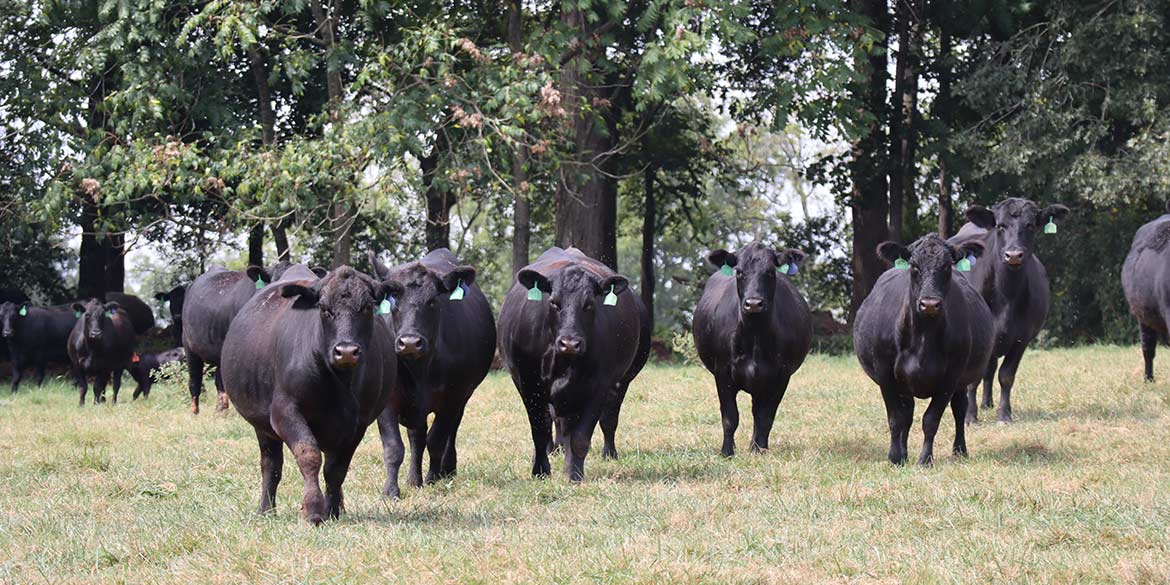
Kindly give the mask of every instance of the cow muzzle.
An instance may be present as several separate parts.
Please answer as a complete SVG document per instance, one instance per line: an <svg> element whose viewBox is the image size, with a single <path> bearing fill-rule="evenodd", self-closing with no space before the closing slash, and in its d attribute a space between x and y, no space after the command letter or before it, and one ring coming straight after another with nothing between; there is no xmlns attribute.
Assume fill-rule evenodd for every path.
<svg viewBox="0 0 1170 585"><path fill-rule="evenodd" d="M5 328L0 335L4 338L9 338L14 337L14 333L15 334L13 329Z"/></svg>
<svg viewBox="0 0 1170 585"><path fill-rule="evenodd" d="M750 297L744 299L742 306L745 313L752 314L756 314L763 313L766 309L766 305L764 299L757 297Z"/></svg>
<svg viewBox="0 0 1170 585"><path fill-rule="evenodd" d="M342 343L336 345L333 350L333 366L340 369L348 369L358 366L362 352L360 346L352 343Z"/></svg>
<svg viewBox="0 0 1170 585"><path fill-rule="evenodd" d="M1018 267L1023 265L1025 254L1023 250L1008 250L1004 252L1004 262L1010 266L1014 267Z"/></svg>
<svg viewBox="0 0 1170 585"><path fill-rule="evenodd" d="M922 315L930 317L934 317L940 315L942 312L942 300L934 297L925 297L919 300L918 305L919 310Z"/></svg>
<svg viewBox="0 0 1170 585"><path fill-rule="evenodd" d="M87 337L92 340L97 340L101 339L102 335L101 331L99 330L97 331L92 331L88 332Z"/></svg>
<svg viewBox="0 0 1170 585"><path fill-rule="evenodd" d="M556 344L556 352L560 355L571 356L578 355L584 352L584 342L580 338L565 336L557 337Z"/></svg>
<svg viewBox="0 0 1170 585"><path fill-rule="evenodd" d="M416 358L423 356L425 354L426 344L425 340L419 336L415 335L402 335L397 338L395 346L396 354L401 357Z"/></svg>

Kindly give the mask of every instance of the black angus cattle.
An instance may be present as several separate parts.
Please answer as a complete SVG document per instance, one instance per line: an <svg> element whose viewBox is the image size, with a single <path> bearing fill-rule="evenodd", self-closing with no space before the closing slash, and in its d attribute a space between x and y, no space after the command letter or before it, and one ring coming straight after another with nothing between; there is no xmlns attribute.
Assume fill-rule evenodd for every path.
<svg viewBox="0 0 1170 585"><path fill-rule="evenodd" d="M134 400L140 396L148 398L154 382L153 376L163 365L184 359L185 353L184 348L178 347L163 352L136 354L132 357L129 372L138 385L133 396Z"/></svg>
<svg viewBox="0 0 1170 585"><path fill-rule="evenodd" d="M182 315L185 297L186 287L183 285L178 285L168 291L156 293L154 298L167 305L171 318L171 332L177 342L182 345Z"/></svg>
<svg viewBox="0 0 1170 585"><path fill-rule="evenodd" d="M67 349L70 333L78 319L72 307L66 305L46 307L36 307L26 302L19 303L5 302L0 305L0 329L12 363L12 393L17 391L23 376L23 369L30 367L34 368L38 387L43 384L46 367L49 363L69 364Z"/></svg>
<svg viewBox="0 0 1170 585"><path fill-rule="evenodd" d="M0 305L10 302L18 305L29 304L31 299L22 291L18 289L10 287L0 287ZM9 358L8 342L4 341L0 341L0 362Z"/></svg>
<svg viewBox="0 0 1170 585"><path fill-rule="evenodd" d="M1135 235L1121 272L1122 287L1131 312L1137 320L1140 328L1145 380L1154 381L1153 364L1158 340L1167 340L1170 321L1170 246L1166 246L1170 238L1170 203L1167 204L1167 213L1140 227Z"/></svg>
<svg viewBox="0 0 1170 585"><path fill-rule="evenodd" d="M320 280L304 266L293 266L283 278L248 301L232 323L223 345L222 380L236 410L255 428L261 455L262 485L259 508L262 514L273 507L283 464L283 445L287 443L305 480L301 516L313 525L339 515L343 507L342 486L354 452L368 427L384 409L395 382L397 359L393 351L394 333L391 324L376 315L376 309L389 293L402 293L391 284L381 283L344 265ZM327 494L322 494L318 477L323 465Z"/></svg>
<svg viewBox="0 0 1170 585"><path fill-rule="evenodd" d="M975 263L968 278L987 304L995 321L995 342L993 352L984 371L982 408L993 406L992 393L997 366L999 370L1000 396L997 418L1001 423L1010 423L1012 419L1011 393L1022 356L1027 346L1037 335L1045 322L1050 304L1050 289L1046 270L1034 253L1037 234L1057 228L1055 222L1063 218L1069 211L1067 207L1057 204L1042 209L1032 201L1019 198L1009 198L988 209L974 205L966 211L969 222L949 242L954 245L976 240L984 245L983 261ZM976 382L968 390L968 408L966 422L977 422Z"/></svg>
<svg viewBox="0 0 1170 585"><path fill-rule="evenodd" d="M982 249L980 242L970 242L957 247L930 233L907 248L892 242L881 243L877 253L897 267L883 273L856 313L853 336L856 354L867 375L879 385L886 408L891 440L888 458L893 464L902 464L908 457L908 435L912 422L915 398L929 398L930 402L923 417L924 442L918 462L923 465L932 464L933 442L946 406L950 402L956 426L953 450L956 455L966 456L964 415L967 407L966 387L979 380L991 355L994 331L989 309L976 290L953 265L971 256L979 257Z"/></svg>
<svg viewBox="0 0 1170 585"><path fill-rule="evenodd" d="M136 296L118 292L107 292L104 297L104 301L117 303L127 313L130 318L135 334L141 336L151 330L155 324L153 312L143 300Z"/></svg>
<svg viewBox="0 0 1170 585"><path fill-rule="evenodd" d="M94 376L94 404L104 402L106 384L112 381L113 401L116 405L123 371L130 368L136 342L136 336L130 314L116 302L103 303L95 299L73 303L72 308L82 314L72 329L68 342L68 351L73 371L79 390L79 406L83 406L88 388L88 376ZM136 397L141 391L141 382L135 392Z"/></svg>
<svg viewBox="0 0 1170 585"><path fill-rule="evenodd" d="M730 457L735 451L734 436L740 420L736 397L741 389L752 395L753 433L751 450L766 449L778 406L783 398L792 375L800 366L810 350L812 338L811 314L805 300L788 279L806 256L796 249L774 250L759 243L751 243L736 253L716 249L708 254L708 260L719 269L708 280L694 313L693 330L696 349L703 363L715 378L723 427L722 455Z"/></svg>
<svg viewBox="0 0 1170 585"><path fill-rule="evenodd" d="M575 248L564 250L555 246L520 271L501 308L497 335L500 354L513 379L527 411L535 450L532 474L536 476L550 474L549 452L552 447L550 405L564 432L565 471L571 481L581 481L584 476L584 463L595 427L600 422L606 440L603 455L616 456L614 440L621 405L630 382L643 367L649 354L649 316L638 295L627 294L628 280Z"/></svg>
<svg viewBox="0 0 1170 585"><path fill-rule="evenodd" d="M476 282L476 270L470 266L462 266L454 254L445 248L430 252L418 261L387 269L370 251L369 258L378 278L400 286L403 292L395 298L392 312L383 316L398 330L394 348L398 358L397 387L387 408L378 419L387 473L384 495L399 496L398 476L404 453L398 425L407 426L411 449L411 464L408 480L411 487L422 485L422 461L424 448L429 452L430 460L426 483L454 475L456 471L456 437L468 400L489 371L494 356L496 332L493 314L487 300ZM428 433L427 416L435 414L434 423Z"/></svg>

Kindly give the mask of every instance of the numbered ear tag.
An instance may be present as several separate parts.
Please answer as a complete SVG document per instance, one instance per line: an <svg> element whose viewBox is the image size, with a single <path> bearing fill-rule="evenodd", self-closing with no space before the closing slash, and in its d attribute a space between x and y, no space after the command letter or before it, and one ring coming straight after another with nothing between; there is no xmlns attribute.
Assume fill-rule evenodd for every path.
<svg viewBox="0 0 1170 585"><path fill-rule="evenodd" d="M720 267L720 273L726 276L731 276L733 273L731 266L725 263Z"/></svg>
<svg viewBox="0 0 1170 585"><path fill-rule="evenodd" d="M898 258L894 263L894 268L900 270L905 270L910 267L909 262L902 258Z"/></svg>
<svg viewBox="0 0 1170 585"><path fill-rule="evenodd" d="M378 307L377 314L382 315L386 315L391 313L394 307L393 297L385 297L381 302Z"/></svg>
<svg viewBox="0 0 1170 585"><path fill-rule="evenodd" d="M971 269L971 263L969 259L965 257L959 260L956 264L956 269L960 272L969 272Z"/></svg>
<svg viewBox="0 0 1170 585"><path fill-rule="evenodd" d="M462 282L460 279L457 286L452 292L449 297L449 300L455 301L459 301L463 300L465 293Z"/></svg>
<svg viewBox="0 0 1170 585"><path fill-rule="evenodd" d="M27 306L22 305L20 310L19 313L20 316L27 316L28 311L27 310Z"/></svg>
<svg viewBox="0 0 1170 585"><path fill-rule="evenodd" d="M617 302L617 296L615 292L615 286L611 284L611 289L604 299L603 304L609 306L616 306Z"/></svg>
<svg viewBox="0 0 1170 585"><path fill-rule="evenodd" d="M534 282L533 288L527 290L527 299L530 301L542 301L542 292Z"/></svg>
<svg viewBox="0 0 1170 585"><path fill-rule="evenodd" d="M1044 234L1053 234L1057 233L1057 226L1054 222L1052 217L1050 217L1049 221L1044 227Z"/></svg>
<svg viewBox="0 0 1170 585"><path fill-rule="evenodd" d="M266 284L262 277L258 277L255 286L257 290L264 288Z"/></svg>

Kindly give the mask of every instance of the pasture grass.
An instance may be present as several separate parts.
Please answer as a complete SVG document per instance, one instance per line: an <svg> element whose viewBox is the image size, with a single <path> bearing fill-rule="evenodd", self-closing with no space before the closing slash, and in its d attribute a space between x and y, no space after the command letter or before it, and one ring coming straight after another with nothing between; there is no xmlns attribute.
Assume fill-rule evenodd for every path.
<svg viewBox="0 0 1170 585"><path fill-rule="evenodd" d="M712 379L699 367L649 366L631 387L618 435L620 461L602 461L598 431L581 486L568 485L555 458L553 479L530 478L531 442L521 404L508 376L494 372L475 394L460 433L459 476L418 491L405 487L400 501L384 501L379 494L384 475L376 427L370 427L346 483L348 513L316 530L299 521L300 475L288 455L275 516L254 515L259 489L258 453L252 430L239 416L189 415L181 387L161 384L148 401L77 408L75 391L60 380L0 400L0 583L342 583L375 582L539 583L1088 582L1166 583L1170 577L1170 384L1143 384L1137 347L1029 351L1018 376L1014 426L996 426L993 413L968 432L969 461L950 456L953 423L948 413L939 434L934 468L892 467L885 460L888 434L880 395L852 357L812 356L794 378L774 428L770 453L749 454L749 396L741 394L740 454L730 460L719 457L720 422ZM921 443L921 401L911 436L911 460ZM1163 358L1158 365L1163 379L1170 379L1170 367Z"/></svg>

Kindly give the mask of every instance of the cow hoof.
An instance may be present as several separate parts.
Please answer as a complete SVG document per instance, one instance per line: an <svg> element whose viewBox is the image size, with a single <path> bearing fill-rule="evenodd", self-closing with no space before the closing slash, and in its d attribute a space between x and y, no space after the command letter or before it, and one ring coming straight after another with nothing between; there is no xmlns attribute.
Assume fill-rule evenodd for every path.
<svg viewBox="0 0 1170 585"><path fill-rule="evenodd" d="M998 425L1007 425L1012 424L1013 420L1011 414L1000 414L998 417Z"/></svg>
<svg viewBox="0 0 1170 585"><path fill-rule="evenodd" d="M732 458L734 455L734 449L723 448L720 453L721 456L725 458Z"/></svg>
<svg viewBox="0 0 1170 585"><path fill-rule="evenodd" d="M607 459L618 460L618 455L616 449L603 449L602 454L602 459Z"/></svg>
<svg viewBox="0 0 1170 585"><path fill-rule="evenodd" d="M969 457L968 451L967 451L966 447L958 447L953 450L954 456L965 459Z"/></svg>
<svg viewBox="0 0 1170 585"><path fill-rule="evenodd" d="M396 501L400 500L401 496L400 489L396 486L391 487L385 487L382 492L383 497L391 499Z"/></svg>

